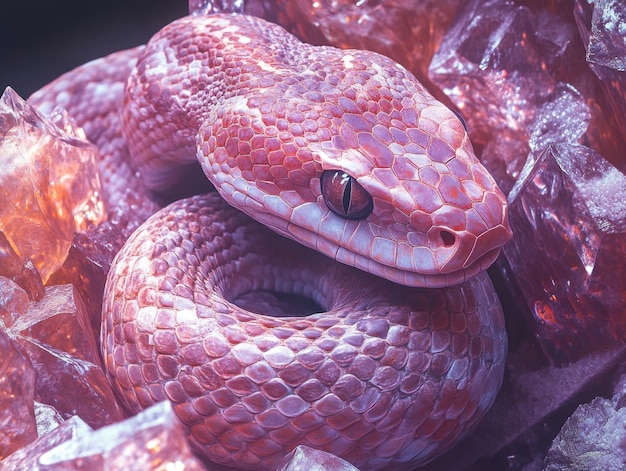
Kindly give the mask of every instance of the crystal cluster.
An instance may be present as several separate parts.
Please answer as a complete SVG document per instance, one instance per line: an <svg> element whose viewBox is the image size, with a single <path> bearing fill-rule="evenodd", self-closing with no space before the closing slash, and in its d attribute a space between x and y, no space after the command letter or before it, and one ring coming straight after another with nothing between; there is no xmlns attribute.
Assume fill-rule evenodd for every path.
<svg viewBox="0 0 626 471"><path fill-rule="evenodd" d="M0 174L0 230L19 256L30 258L39 272L44 282L62 265L68 252L75 232L102 221L104 216L99 177L96 167L95 148L85 140L81 130L75 127L69 117L60 109L48 118L44 118L8 87L0 99L0 165L3 170Z"/></svg>
<svg viewBox="0 0 626 471"><path fill-rule="evenodd" d="M501 186L508 191L511 222L515 237L505 248L499 267L545 352L552 361L562 363L578 359L585 354L622 343L626 326L626 310L623 299L626 288L622 274L626 273L623 254L626 247L626 177L622 172L626 166L622 154L625 135L620 132L610 105L624 102L606 93L607 88L585 61L585 51L573 19L573 8L568 11L553 5L537 8L500 0L470 2L446 35L430 66L431 77L457 105L466 118L473 141L480 147L483 161L497 177ZM583 26L583 1L577 5L579 29Z"/></svg>

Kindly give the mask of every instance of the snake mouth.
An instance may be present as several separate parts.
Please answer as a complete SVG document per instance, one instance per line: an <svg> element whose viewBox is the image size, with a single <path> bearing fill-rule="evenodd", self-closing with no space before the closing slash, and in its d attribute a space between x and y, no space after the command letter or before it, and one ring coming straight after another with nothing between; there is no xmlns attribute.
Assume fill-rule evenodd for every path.
<svg viewBox="0 0 626 471"><path fill-rule="evenodd" d="M347 264L392 282L409 287L432 288L441 288L459 284L483 272L493 264L500 253L502 247L498 247L487 252L463 269L445 273L421 273L383 264L369 257L339 248L334 259L338 261Z"/></svg>

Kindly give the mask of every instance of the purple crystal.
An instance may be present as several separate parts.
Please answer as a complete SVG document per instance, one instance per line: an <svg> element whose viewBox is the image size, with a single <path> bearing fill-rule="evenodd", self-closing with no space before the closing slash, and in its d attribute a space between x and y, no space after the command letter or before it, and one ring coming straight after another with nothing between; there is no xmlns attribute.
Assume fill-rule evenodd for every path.
<svg viewBox="0 0 626 471"><path fill-rule="evenodd" d="M278 467L277 471L298 471L302 470L313 471L326 471L330 470L337 471L358 471L358 469L346 461L329 453L311 448L306 446L300 445L287 455L283 464Z"/></svg>
<svg viewBox="0 0 626 471"><path fill-rule="evenodd" d="M521 290L524 301L533 317L532 328L544 350L554 360L562 362L575 359L587 353L622 344L626 333L624 295L626 291L626 208L626 176L591 149L580 145L554 144L549 146L526 166L510 195L510 219L516 230L516 238L504 248L505 269Z"/></svg>
<svg viewBox="0 0 626 471"><path fill-rule="evenodd" d="M569 11L562 8L557 12L539 8L534 9L503 0L473 1L467 4L444 38L430 65L429 73L432 81L444 91L461 111L467 122L471 139L480 152L481 159L498 180L503 190L508 191L521 171L529 151L529 143L537 121L547 117L538 115L539 110L559 95L559 89L569 88L579 95L579 102L588 108L587 127L579 141L599 152L614 163L619 162L624 141L615 138L616 128L611 112L605 107L600 95L600 85L585 61L585 54Z"/></svg>
<svg viewBox="0 0 626 471"><path fill-rule="evenodd" d="M147 409L134 417L93 432L86 431L67 440L39 456L39 463L49 469L77 470L90 469L161 469L211 470L211 467L204 467L191 451L183 433L182 427L175 415L169 402L161 402Z"/></svg>
<svg viewBox="0 0 626 471"><path fill-rule="evenodd" d="M601 0L594 2L589 2L585 0L577 0L575 7L575 17L579 32L587 53L587 59L591 69L600 80L600 85L605 101L615 120L615 124L621 135L622 142L626 140L626 122L623 118L626 114L626 35L623 28L626 23L626 5L623 1L613 0ZM624 159L622 154L621 162L615 164L623 169ZM605 139L612 139L611 136L605 135Z"/></svg>
<svg viewBox="0 0 626 471"><path fill-rule="evenodd" d="M58 445L67 441L91 432L91 428L78 417L72 417L49 432L41 436L29 445L20 449L4 460L0 461L0 470L12 471L17 469L30 470L35 470L42 469L39 459L42 454Z"/></svg>
<svg viewBox="0 0 626 471"><path fill-rule="evenodd" d="M123 419L123 414L117 403L99 362L99 355L85 306L75 289L70 285L47 287L45 296L38 302L30 302L27 310L17 316L8 331L15 339L20 348L30 359L37 372L36 381L34 390L38 401L53 406L66 418L77 414L93 427L98 427ZM67 394L68 389L74 393Z"/></svg>
<svg viewBox="0 0 626 471"><path fill-rule="evenodd" d="M0 374L0 428L0 460L33 441L37 438L37 431L33 405L35 374L29 360L22 354L4 329L0 328ZM4 295L0 290L0 297Z"/></svg>

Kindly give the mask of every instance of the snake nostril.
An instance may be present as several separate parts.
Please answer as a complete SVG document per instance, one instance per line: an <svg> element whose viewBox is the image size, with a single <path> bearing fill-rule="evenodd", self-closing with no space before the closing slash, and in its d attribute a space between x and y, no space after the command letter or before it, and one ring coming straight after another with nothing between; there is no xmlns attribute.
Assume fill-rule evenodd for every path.
<svg viewBox="0 0 626 471"><path fill-rule="evenodd" d="M439 234L440 238L442 242L445 247L450 247L454 245L456 241L456 237L455 236L452 232L445 230L441 230Z"/></svg>

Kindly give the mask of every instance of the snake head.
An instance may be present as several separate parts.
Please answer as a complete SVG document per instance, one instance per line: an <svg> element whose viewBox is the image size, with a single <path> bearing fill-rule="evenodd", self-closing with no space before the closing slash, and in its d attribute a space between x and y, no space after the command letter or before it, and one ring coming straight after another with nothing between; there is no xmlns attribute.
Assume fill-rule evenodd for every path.
<svg viewBox="0 0 626 471"><path fill-rule="evenodd" d="M431 287L455 284L486 269L496 258L502 246L510 237L505 196L474 154L466 131L455 114L434 99L408 71L388 58L372 52L305 45L276 25L242 15L202 15L177 20L151 39L128 82L125 115L128 147L149 188L161 187L175 180L174 168L195 153L207 177L229 203L275 231L349 265L405 285Z"/></svg>
<svg viewBox="0 0 626 471"><path fill-rule="evenodd" d="M233 98L211 121L198 145L209 157L205 172L227 201L276 231L344 263L404 285L434 287L456 284L484 270L491 265L511 235L507 217L506 199L489 173L474 155L467 133L457 115L431 98L413 95L389 99L395 109L375 114L351 109L348 102L315 106L299 98L282 97L279 101L262 96Z"/></svg>
<svg viewBox="0 0 626 471"><path fill-rule="evenodd" d="M325 234L324 224L341 227L341 239L335 254L336 259L402 284L427 287L446 286L460 282L488 268L496 259L502 246L512 237L508 222L506 199L487 170L474 155L466 130L456 115L435 100L416 104L403 100L407 107L399 110L403 120L386 129L379 122L366 131L345 130L348 140L336 139L336 146L342 149L319 149L322 172L320 179L320 198L328 208L323 217L328 222L320 225L320 232Z"/></svg>

